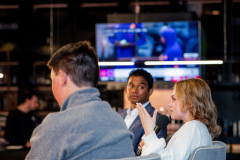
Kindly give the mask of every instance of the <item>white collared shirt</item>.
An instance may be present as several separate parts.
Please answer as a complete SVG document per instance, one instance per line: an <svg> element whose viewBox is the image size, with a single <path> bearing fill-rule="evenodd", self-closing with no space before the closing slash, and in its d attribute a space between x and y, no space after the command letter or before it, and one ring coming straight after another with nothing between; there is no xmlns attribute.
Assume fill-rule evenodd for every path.
<svg viewBox="0 0 240 160"><path fill-rule="evenodd" d="M130 106L127 110L127 113L124 119L125 123L126 123L128 130L129 128L132 124L137 116L138 116L138 112L137 108L136 108L132 110L131 111L131 107ZM145 103L143 105L145 108L150 102L149 101Z"/></svg>

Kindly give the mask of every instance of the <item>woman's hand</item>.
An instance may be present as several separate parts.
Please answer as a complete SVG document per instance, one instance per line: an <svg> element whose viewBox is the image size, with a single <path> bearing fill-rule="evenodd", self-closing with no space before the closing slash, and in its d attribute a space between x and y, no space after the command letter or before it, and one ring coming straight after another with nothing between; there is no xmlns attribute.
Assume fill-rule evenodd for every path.
<svg viewBox="0 0 240 160"><path fill-rule="evenodd" d="M145 136L147 136L153 132L154 130L154 129L156 122L157 110L154 111L153 117L152 118L146 110L141 103L135 103L138 105L136 105L137 107L139 116L143 127L145 132Z"/></svg>

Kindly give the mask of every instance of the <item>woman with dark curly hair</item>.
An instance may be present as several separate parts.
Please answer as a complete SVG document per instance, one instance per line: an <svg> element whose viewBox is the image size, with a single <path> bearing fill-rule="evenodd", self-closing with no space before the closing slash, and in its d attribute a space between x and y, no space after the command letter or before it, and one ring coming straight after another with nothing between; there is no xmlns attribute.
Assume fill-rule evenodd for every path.
<svg viewBox="0 0 240 160"><path fill-rule="evenodd" d="M142 155L147 155L154 152L160 154L162 160L187 160L195 148L202 146L207 146L212 145L213 138L218 136L221 132L221 128L217 124L217 112L216 107L212 101L211 92L208 84L201 79L190 79L176 82L171 97L172 99L169 105L171 118L177 120L183 120L184 124L172 137L167 145L163 138L158 139L155 134L154 129L156 118L157 110L151 118L143 106L138 102L137 106L139 114L145 133L142 144L139 148L142 148Z"/></svg>

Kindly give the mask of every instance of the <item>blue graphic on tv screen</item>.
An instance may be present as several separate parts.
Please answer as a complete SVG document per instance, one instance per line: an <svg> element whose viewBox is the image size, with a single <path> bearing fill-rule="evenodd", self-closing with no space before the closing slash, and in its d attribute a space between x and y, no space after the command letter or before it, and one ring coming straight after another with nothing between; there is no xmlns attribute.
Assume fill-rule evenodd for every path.
<svg viewBox="0 0 240 160"><path fill-rule="evenodd" d="M200 65L182 65L148 66L143 63L146 61L174 61L199 60L201 59L200 48L200 21L174 21L172 22L152 22L130 23L118 23L96 24L96 50L99 57L99 61L131 61L136 63L132 66L101 66L101 69L106 69L101 73L108 73L107 70L112 69L109 73L115 73L105 77L101 80L116 80L116 77L124 81L124 72L128 72L129 69L142 68L154 69L154 73L158 73L154 79L166 80L181 79L181 77L188 78L190 73L194 73L194 77L200 77ZM173 75L167 74L167 69L171 69L169 72L175 73L177 67L182 69L178 75L174 78ZM119 69L127 69L120 72ZM162 75L157 72L162 71Z"/></svg>

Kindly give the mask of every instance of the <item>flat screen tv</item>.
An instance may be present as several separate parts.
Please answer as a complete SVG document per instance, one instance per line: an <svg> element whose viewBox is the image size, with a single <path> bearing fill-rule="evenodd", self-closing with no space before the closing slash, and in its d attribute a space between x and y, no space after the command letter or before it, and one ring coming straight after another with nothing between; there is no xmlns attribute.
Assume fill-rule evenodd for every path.
<svg viewBox="0 0 240 160"><path fill-rule="evenodd" d="M151 73L155 81L161 80L162 81L177 81L190 78L201 78L201 67L198 65L146 65L145 61L182 61L201 60L200 49L200 21L172 21L170 22L152 22L130 23L114 23L96 24L95 28L96 30L96 50L98 54L100 62L134 62L133 65L125 66L126 65L100 66L100 81L117 81L126 82L130 71L137 68L142 68Z"/></svg>

